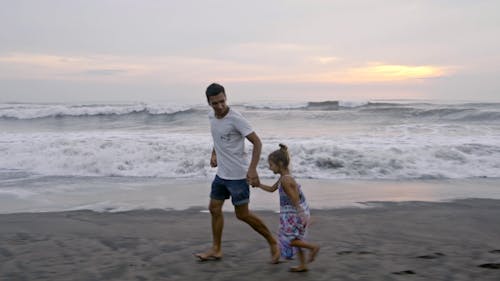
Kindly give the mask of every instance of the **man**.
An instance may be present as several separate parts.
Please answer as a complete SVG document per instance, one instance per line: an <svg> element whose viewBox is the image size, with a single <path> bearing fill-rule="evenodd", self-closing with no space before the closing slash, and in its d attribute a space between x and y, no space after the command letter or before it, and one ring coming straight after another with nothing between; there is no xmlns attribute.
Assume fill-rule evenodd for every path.
<svg viewBox="0 0 500 281"><path fill-rule="evenodd" d="M259 138L247 120L238 112L230 108L226 103L226 94L223 86L213 82L206 90L207 101L214 111L209 114L210 126L214 144L211 157L210 165L217 168L217 173L211 187L209 209L211 216L211 221L213 241L212 248L206 252L195 254L201 261L222 259L221 241L224 221L222 207L225 200L231 198L237 218L245 222L266 239L270 246L272 263L278 263L280 255L277 242L269 230L259 217L249 211L249 185L258 186L260 182L257 171L257 166L260 156L262 144ZM246 137L253 145L251 160L248 166L244 147Z"/></svg>

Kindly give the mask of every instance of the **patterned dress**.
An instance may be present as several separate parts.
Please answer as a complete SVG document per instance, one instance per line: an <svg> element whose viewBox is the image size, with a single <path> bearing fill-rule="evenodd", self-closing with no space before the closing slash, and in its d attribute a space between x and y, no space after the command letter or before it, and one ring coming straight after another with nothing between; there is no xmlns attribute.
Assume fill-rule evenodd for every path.
<svg viewBox="0 0 500 281"><path fill-rule="evenodd" d="M279 243L282 257L290 259L295 255L296 249L289 244L296 239L304 240L306 237L307 229L299 216L297 211L290 199L285 192L280 181L279 185L280 211ZM298 185L299 196L300 204L308 220L310 216L310 211L300 185Z"/></svg>

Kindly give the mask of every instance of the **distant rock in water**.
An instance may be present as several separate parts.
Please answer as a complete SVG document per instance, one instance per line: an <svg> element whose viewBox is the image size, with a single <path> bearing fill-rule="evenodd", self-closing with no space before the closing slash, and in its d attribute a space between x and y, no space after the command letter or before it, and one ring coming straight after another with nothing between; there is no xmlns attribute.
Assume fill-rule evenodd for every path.
<svg viewBox="0 0 500 281"><path fill-rule="evenodd" d="M339 108L339 102L337 101L325 101L321 102L308 102L307 109L314 110L338 110Z"/></svg>
<svg viewBox="0 0 500 281"><path fill-rule="evenodd" d="M315 161L315 164L317 167L329 169L336 169L344 167L344 164L340 161L330 159L320 158Z"/></svg>

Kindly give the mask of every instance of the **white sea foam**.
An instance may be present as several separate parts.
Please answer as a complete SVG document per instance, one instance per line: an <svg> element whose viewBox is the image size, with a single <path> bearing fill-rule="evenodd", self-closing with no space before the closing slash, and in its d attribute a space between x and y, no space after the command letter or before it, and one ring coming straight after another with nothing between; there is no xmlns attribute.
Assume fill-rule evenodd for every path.
<svg viewBox="0 0 500 281"><path fill-rule="evenodd" d="M144 177L181 177L204 176L208 173L208 166L206 157L210 152L211 147L207 136L177 135L171 134L167 135L157 134L146 135L139 133L87 133L71 133L65 134L49 133L1 135L2 141L0 145L0 169L15 169L48 176L121 176Z"/></svg>
<svg viewBox="0 0 500 281"><path fill-rule="evenodd" d="M392 127L379 131L375 130L369 134L314 138L300 137L283 139L276 137L263 137L264 148L258 171L265 177L272 177L271 172L267 170L266 155L276 149L279 142L285 142L289 147L292 157L293 172L299 177L329 179L391 179L438 178L500 177L500 149L499 136L495 133L487 134L487 129L471 128L482 132L482 135L469 135L461 129L454 134L450 134L454 128L442 127L422 127L405 125ZM0 170L14 170L46 176L139 177L193 178L203 178L212 176L215 171L209 167L209 157L212 146L211 137L207 134L138 133L114 131L108 132L56 133L8 133L0 134ZM440 135L445 129L448 135Z"/></svg>
<svg viewBox="0 0 500 281"><path fill-rule="evenodd" d="M265 144L259 169L263 176L273 176L267 169L266 157L281 141L288 145L292 154L294 173L299 177L334 179L388 179L500 177L500 127L496 121L500 119L500 104L473 104L449 105L408 103L404 104L390 103L349 104L328 101L316 103L271 105L263 109L257 104L235 107L248 117ZM207 106L182 106L171 104L155 105L139 103L126 105L80 105L0 104L0 157L0 181L4 184L34 175L42 176L131 177L201 178L213 175L215 170L209 167L208 159L212 146L206 114ZM100 114L114 116L119 118L86 118ZM41 118L41 116L79 116L72 118ZM187 114L175 114L188 110Z"/></svg>
<svg viewBox="0 0 500 281"><path fill-rule="evenodd" d="M136 104L108 105L74 105L52 104L0 104L0 118L31 119L62 116L71 116L75 117L80 116L111 115L123 115L133 113L144 112L155 115L166 114L173 114L178 112L187 111L193 107L187 105L165 104L152 104L138 103Z"/></svg>

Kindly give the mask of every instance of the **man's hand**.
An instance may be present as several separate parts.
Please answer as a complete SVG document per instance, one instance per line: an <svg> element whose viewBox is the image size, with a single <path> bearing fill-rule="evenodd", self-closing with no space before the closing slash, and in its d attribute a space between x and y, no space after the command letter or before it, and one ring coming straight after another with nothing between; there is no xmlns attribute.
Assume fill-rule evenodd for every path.
<svg viewBox="0 0 500 281"><path fill-rule="evenodd" d="M260 180L257 176L257 178L255 178L248 183L253 187L259 187L260 185Z"/></svg>
<svg viewBox="0 0 500 281"><path fill-rule="evenodd" d="M214 168L217 167L217 158L215 154L212 154L210 161L210 166Z"/></svg>
<svg viewBox="0 0 500 281"><path fill-rule="evenodd" d="M250 185L254 187L258 187L260 184L260 182L258 174L256 170L252 169L250 169L247 173L247 181Z"/></svg>
<svg viewBox="0 0 500 281"><path fill-rule="evenodd" d="M210 166L214 168L215 167L217 167L217 159L215 149L212 149L211 157L210 162Z"/></svg>

